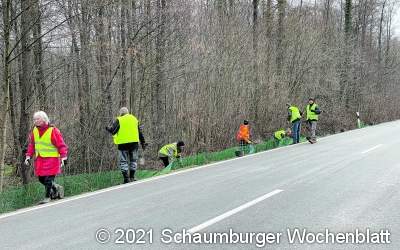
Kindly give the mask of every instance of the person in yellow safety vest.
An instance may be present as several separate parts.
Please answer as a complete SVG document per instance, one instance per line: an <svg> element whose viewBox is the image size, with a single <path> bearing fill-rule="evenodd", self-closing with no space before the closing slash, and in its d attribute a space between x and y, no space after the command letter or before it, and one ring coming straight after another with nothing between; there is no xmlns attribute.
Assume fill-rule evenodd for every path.
<svg viewBox="0 0 400 250"><path fill-rule="evenodd" d="M292 125L292 132L293 144L295 144L299 143L300 139L301 121L302 113L298 108L298 107L292 105L288 103L287 102L288 116L288 120Z"/></svg>
<svg viewBox="0 0 400 250"><path fill-rule="evenodd" d="M135 174L137 167L138 153L139 141L143 150L147 147L141 127L138 120L134 115L130 114L127 107L122 107L119 112L120 116L117 117L113 124L106 127L106 130L112 134L114 143L118 148L119 161L119 165L121 172L123 176L123 184L128 183L131 181L135 181ZM129 177L128 174L128 164L129 166Z"/></svg>
<svg viewBox="0 0 400 250"><path fill-rule="evenodd" d="M289 127L286 131L283 129L277 130L279 131L274 132L274 147L278 147L280 142L284 137L289 136L291 135L291 131Z"/></svg>
<svg viewBox="0 0 400 250"><path fill-rule="evenodd" d="M48 203L52 199L60 198L61 200L64 196L64 187L55 183L55 179L56 175L60 174L63 166L67 164L68 147L65 143L62 134L55 126L50 124L50 121L47 115L44 111L38 111L33 115L34 127L29 137L29 141L24 164L28 166L31 165L31 159L34 159L34 173L45 187L45 198L39 203L41 204Z"/></svg>
<svg viewBox="0 0 400 250"><path fill-rule="evenodd" d="M317 124L319 117L319 113L320 115L321 111L316 103L314 98L309 98L308 104L306 107L306 118L308 127L309 135L308 137L307 135L307 139L311 144L316 143L316 132Z"/></svg>
<svg viewBox="0 0 400 250"><path fill-rule="evenodd" d="M184 147L185 145L183 141L179 141L177 142L165 145L162 147L161 148L158 153L159 158L162 162L165 168L166 167L170 164L169 160L173 161L177 159L180 159L181 155L184 150Z"/></svg>

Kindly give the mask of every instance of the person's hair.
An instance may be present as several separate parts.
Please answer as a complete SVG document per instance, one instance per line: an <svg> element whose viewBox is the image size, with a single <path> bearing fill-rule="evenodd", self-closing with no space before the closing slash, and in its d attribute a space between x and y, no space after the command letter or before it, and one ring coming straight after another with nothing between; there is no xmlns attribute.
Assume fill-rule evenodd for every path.
<svg viewBox="0 0 400 250"><path fill-rule="evenodd" d="M33 118L38 117L42 118L45 122L47 124L49 124L50 121L47 114L43 111L38 111L34 113Z"/></svg>
<svg viewBox="0 0 400 250"><path fill-rule="evenodd" d="M185 146L184 142L182 141L178 141L177 144L178 148L179 147Z"/></svg>
<svg viewBox="0 0 400 250"><path fill-rule="evenodd" d="M309 100L310 102L310 100L315 101L315 99L310 97Z"/></svg>
<svg viewBox="0 0 400 250"><path fill-rule="evenodd" d="M127 107L122 107L122 109L121 107L119 111L120 115L124 115L129 113L129 111Z"/></svg>
<svg viewBox="0 0 400 250"><path fill-rule="evenodd" d="M246 125L250 124L249 123L249 121L248 120L244 120L243 124Z"/></svg>

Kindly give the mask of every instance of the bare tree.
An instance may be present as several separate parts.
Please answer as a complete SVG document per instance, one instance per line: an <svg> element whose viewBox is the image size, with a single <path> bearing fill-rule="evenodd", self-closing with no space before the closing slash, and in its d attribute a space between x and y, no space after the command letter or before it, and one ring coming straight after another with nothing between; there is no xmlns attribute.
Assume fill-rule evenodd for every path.
<svg viewBox="0 0 400 250"><path fill-rule="evenodd" d="M41 24L42 18L40 4L40 0L32 0L33 9L32 14L33 12L33 21L34 25L33 30L33 39L35 42L33 47L34 59L34 70L36 86L35 86L38 94L40 106L40 110L48 110L47 96L46 91L46 86L45 82L42 62L43 58L42 36L41 31L42 31Z"/></svg>
<svg viewBox="0 0 400 250"><path fill-rule="evenodd" d="M0 192L2 192L4 183L4 172L5 158L7 127L6 128L8 114L9 104L9 90L10 86L9 79L10 66L9 62L10 44L10 31L11 29L10 18L11 0L2 1L3 28L3 54L2 58L3 66L2 96L2 104L0 110Z"/></svg>
<svg viewBox="0 0 400 250"><path fill-rule="evenodd" d="M276 60L277 68L277 74L280 75L282 74L282 67L284 55L283 40L284 42L284 23L286 4L286 0L278 0L278 13L277 42L277 56Z"/></svg>

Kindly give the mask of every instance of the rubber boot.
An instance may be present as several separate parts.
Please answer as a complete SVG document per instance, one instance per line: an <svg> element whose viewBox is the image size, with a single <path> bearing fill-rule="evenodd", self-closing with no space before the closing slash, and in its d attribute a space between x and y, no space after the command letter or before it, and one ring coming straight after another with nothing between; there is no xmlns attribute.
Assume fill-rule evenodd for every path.
<svg viewBox="0 0 400 250"><path fill-rule="evenodd" d="M54 184L56 191L56 193L55 198L62 199L64 198L64 190L63 186L62 186L58 184Z"/></svg>
<svg viewBox="0 0 400 250"><path fill-rule="evenodd" d="M124 184L129 183L129 179L127 171L122 171L123 179L124 183L123 181Z"/></svg>
<svg viewBox="0 0 400 250"><path fill-rule="evenodd" d="M50 199L53 200L58 198L58 193L55 185L54 185L51 190L50 193Z"/></svg>
<svg viewBox="0 0 400 250"><path fill-rule="evenodd" d="M130 171L129 175L130 179L131 182L136 181L135 176L135 170L130 170Z"/></svg>

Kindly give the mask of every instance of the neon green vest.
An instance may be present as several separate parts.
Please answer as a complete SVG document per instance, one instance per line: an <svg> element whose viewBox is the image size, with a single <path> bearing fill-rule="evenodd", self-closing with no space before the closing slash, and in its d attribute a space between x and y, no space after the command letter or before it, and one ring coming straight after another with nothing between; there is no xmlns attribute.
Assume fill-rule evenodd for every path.
<svg viewBox="0 0 400 250"><path fill-rule="evenodd" d="M291 117L290 122L292 122L296 120L296 119L300 119L301 117L300 112L298 108L294 106L290 106L292 107L289 107L289 109L291 112Z"/></svg>
<svg viewBox="0 0 400 250"><path fill-rule="evenodd" d="M307 120L313 120L317 121L318 119L318 115L311 111L315 111L317 107L317 104L313 103L312 105L308 104L306 108L307 116Z"/></svg>
<svg viewBox="0 0 400 250"><path fill-rule="evenodd" d="M171 157L176 157L178 156L177 147L177 143L172 143L170 144L165 145L159 150L159 154Z"/></svg>
<svg viewBox="0 0 400 250"><path fill-rule="evenodd" d="M39 130L36 126L33 130L34 139L35 145L35 153L36 157L39 156L46 158L53 157L60 157L60 155L57 148L53 145L51 141L51 137L53 129L53 127L49 127L40 138L39 134Z"/></svg>
<svg viewBox="0 0 400 250"><path fill-rule="evenodd" d="M274 137L279 140L281 140L286 133L285 130L279 130L274 133Z"/></svg>
<svg viewBox="0 0 400 250"><path fill-rule="evenodd" d="M118 145L121 144L136 142L139 142L139 136L138 123L139 123L136 117L130 114L127 114L116 118L119 120L119 126L120 126L118 131L114 136L113 134L114 143Z"/></svg>

